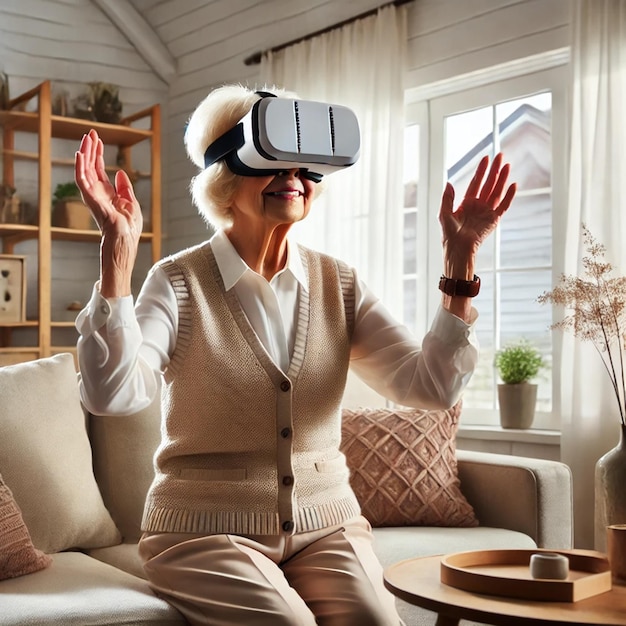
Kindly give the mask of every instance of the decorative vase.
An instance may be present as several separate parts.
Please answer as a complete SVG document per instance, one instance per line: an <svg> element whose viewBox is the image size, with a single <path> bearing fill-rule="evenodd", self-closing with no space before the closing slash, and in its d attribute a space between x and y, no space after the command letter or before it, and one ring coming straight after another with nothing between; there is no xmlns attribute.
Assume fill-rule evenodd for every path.
<svg viewBox="0 0 626 626"><path fill-rule="evenodd" d="M601 457L597 462L595 468L595 510L594 539L595 549L606 553L606 538L607 526L615 524L626 524L626 426L622 424L619 444Z"/></svg>
<svg viewBox="0 0 626 626"><path fill-rule="evenodd" d="M498 397L501 426L508 429L526 429L530 427L534 419L537 393L537 385L529 383L520 383L518 384L498 384Z"/></svg>

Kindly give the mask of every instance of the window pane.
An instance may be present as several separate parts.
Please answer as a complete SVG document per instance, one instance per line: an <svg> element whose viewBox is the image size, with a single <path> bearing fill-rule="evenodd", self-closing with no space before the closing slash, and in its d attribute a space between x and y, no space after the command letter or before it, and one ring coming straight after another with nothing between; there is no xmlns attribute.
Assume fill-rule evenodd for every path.
<svg viewBox="0 0 626 626"><path fill-rule="evenodd" d="M551 187L551 93L544 93L499 104L496 107L496 116L500 137L500 145L506 159L510 163L519 191L546 188Z"/></svg>
<svg viewBox="0 0 626 626"><path fill-rule="evenodd" d="M480 359L476 370L464 394L464 406L475 408L496 409L496 385L500 382L494 367L494 359L497 349L510 342L526 339L538 348L549 365L551 361L552 337L549 327L551 323L551 308L538 304L536 299L543 291L551 289L551 270L530 270L526 271L512 271L498 273L499 287L495 288L494 273L486 272L481 275L481 293L474 303L480 314L475 328L480 346ZM551 385L550 370L548 366L534 382L538 383L537 411L551 411ZM499 292L500 296L496 301L495 294Z"/></svg>
<svg viewBox="0 0 626 626"><path fill-rule="evenodd" d="M479 313L476 325L476 332L480 348L480 357L475 371L463 396L464 406L473 408L494 409L494 370L493 365L495 346L495 331L496 333L494 302L494 272L486 272L481 274L481 286L480 295L473 301Z"/></svg>
<svg viewBox="0 0 626 626"><path fill-rule="evenodd" d="M417 271L417 211L405 212L403 230L404 251L403 274L415 274Z"/></svg>
<svg viewBox="0 0 626 626"><path fill-rule="evenodd" d="M500 282L501 302L501 344L522 338L551 349L551 334L548 328L552 321L552 314L551 307L539 304L536 298L545 291L551 289L552 281L551 270L527 270L502 273Z"/></svg>
<svg viewBox="0 0 626 626"><path fill-rule="evenodd" d="M500 345L523 338L529 341L538 348L548 363L551 359L552 347L552 335L549 327L552 322L552 307L539 304L536 298L543 292L552 288L552 270L524 271L503 273L501 279L501 330ZM551 382L549 370L544 370L534 382L538 383L538 403L537 410L551 411Z"/></svg>
<svg viewBox="0 0 626 626"><path fill-rule="evenodd" d="M415 330L417 311L417 282L415 278L408 278L403 280L403 306L404 324L408 327L410 331L414 333L416 329Z"/></svg>
<svg viewBox="0 0 626 626"><path fill-rule="evenodd" d="M464 165L469 160L476 161L476 154L484 155L486 147L492 145L493 113L492 107L483 108L450 116L445 119L445 169L449 171L450 178L456 176L457 172L465 169Z"/></svg>
<svg viewBox="0 0 626 626"><path fill-rule="evenodd" d="M411 208L417 206L417 186L419 174L419 126L412 125L405 128L404 135L404 155L403 180L405 192L404 197L404 208Z"/></svg>
<svg viewBox="0 0 626 626"><path fill-rule="evenodd" d="M420 170L419 156L420 152L420 130L418 125L412 125L405 128L404 139L404 171L403 175L404 191L403 240L403 323L415 333L417 313L417 286L416 277L418 269L417 242L418 232L418 185Z"/></svg>
<svg viewBox="0 0 626 626"><path fill-rule="evenodd" d="M506 217L498 228L480 248L475 268L482 281L481 293L474 303L479 312L476 330L481 348L481 357L474 375L464 395L464 406L474 408L497 409L496 385L499 381L494 366L495 351L509 341L524 338L538 346L548 361L551 357L550 307L542 307L535 301L538 295L551 288L552 242L552 191L551 94L545 93L516 99L446 117L444 121L445 166L448 177L460 197L465 191L481 158L486 154L491 157L498 151L503 152L505 160L511 164L511 182L517 182L517 195ZM537 410L551 411L551 376L544 376L539 382Z"/></svg>
<svg viewBox="0 0 626 626"><path fill-rule="evenodd" d="M549 192L516 197L500 227L500 267L546 267L551 265L552 259L552 198Z"/></svg>

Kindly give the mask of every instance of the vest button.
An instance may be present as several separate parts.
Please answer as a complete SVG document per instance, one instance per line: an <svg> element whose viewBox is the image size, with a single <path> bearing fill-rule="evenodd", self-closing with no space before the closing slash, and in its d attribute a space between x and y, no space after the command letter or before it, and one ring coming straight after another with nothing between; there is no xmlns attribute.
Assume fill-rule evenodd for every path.
<svg viewBox="0 0 626 626"><path fill-rule="evenodd" d="M282 527L283 531L288 532L292 531L294 527L294 523L291 521L285 521L284 523L283 521Z"/></svg>
<svg viewBox="0 0 626 626"><path fill-rule="evenodd" d="M286 427L280 431L280 434L282 438L288 438L291 434L291 429Z"/></svg>
<svg viewBox="0 0 626 626"><path fill-rule="evenodd" d="M284 486L289 486L293 484L294 480L292 476L288 475L282 478L282 482Z"/></svg>
<svg viewBox="0 0 626 626"><path fill-rule="evenodd" d="M290 390L291 388L291 383L287 380L283 380L280 385L281 390L284 392L286 392Z"/></svg>

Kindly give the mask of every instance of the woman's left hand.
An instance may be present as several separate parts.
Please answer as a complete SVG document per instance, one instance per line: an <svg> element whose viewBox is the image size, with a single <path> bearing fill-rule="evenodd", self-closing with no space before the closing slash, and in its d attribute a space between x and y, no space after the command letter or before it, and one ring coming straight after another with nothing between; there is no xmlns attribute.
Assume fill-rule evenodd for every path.
<svg viewBox="0 0 626 626"><path fill-rule="evenodd" d="M483 184L483 179L489 163L489 157L485 156L481 160L462 200L457 209L453 209L455 194L453 186L448 182L443 194L439 217L443 233L444 256L446 267L444 271L449 277L466 278L463 276L451 276L460 273L464 265L473 274L473 260L477 250L490 233L494 231L502 216L508 209L516 193L516 183L510 184L503 198L502 196L509 174L510 164L501 165L503 157L500 152L493 160L488 176Z"/></svg>

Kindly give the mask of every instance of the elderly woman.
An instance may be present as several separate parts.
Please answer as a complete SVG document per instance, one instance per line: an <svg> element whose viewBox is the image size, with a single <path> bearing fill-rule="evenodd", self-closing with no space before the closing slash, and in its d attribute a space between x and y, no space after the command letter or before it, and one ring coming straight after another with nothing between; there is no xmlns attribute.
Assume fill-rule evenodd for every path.
<svg viewBox="0 0 626 626"><path fill-rule="evenodd" d="M85 136L76 155L75 179L102 232L100 276L89 303L77 320L82 399L91 412L102 414L129 413L145 408L161 389L162 441L156 453L156 475L148 494L139 549L151 587L195 624L397 626L400 622L372 548L372 532L351 489L345 460L340 451L340 407L349 366L375 390L396 402L415 407L449 407L457 401L478 360L472 329L476 314L470 302L480 283L473 274L476 251L512 202L516 187L505 188L509 168L496 156L487 175L488 161L483 158L458 208L453 210L454 190L447 184L440 208L444 255L443 299L431 329L420 344L399 324L346 263L295 244L287 237L293 224L307 217L316 193L316 177L299 165L279 171L235 174L222 157L204 167L207 148L242 119L262 95L237 85L213 90L191 116L185 138L188 154L201 170L192 185L193 199L203 217L218 229L210 240L161 260L149 273L135 305L131 295L131 277L142 226L141 211L127 175L119 170L112 185L105 173L102 142L94 131Z"/></svg>

